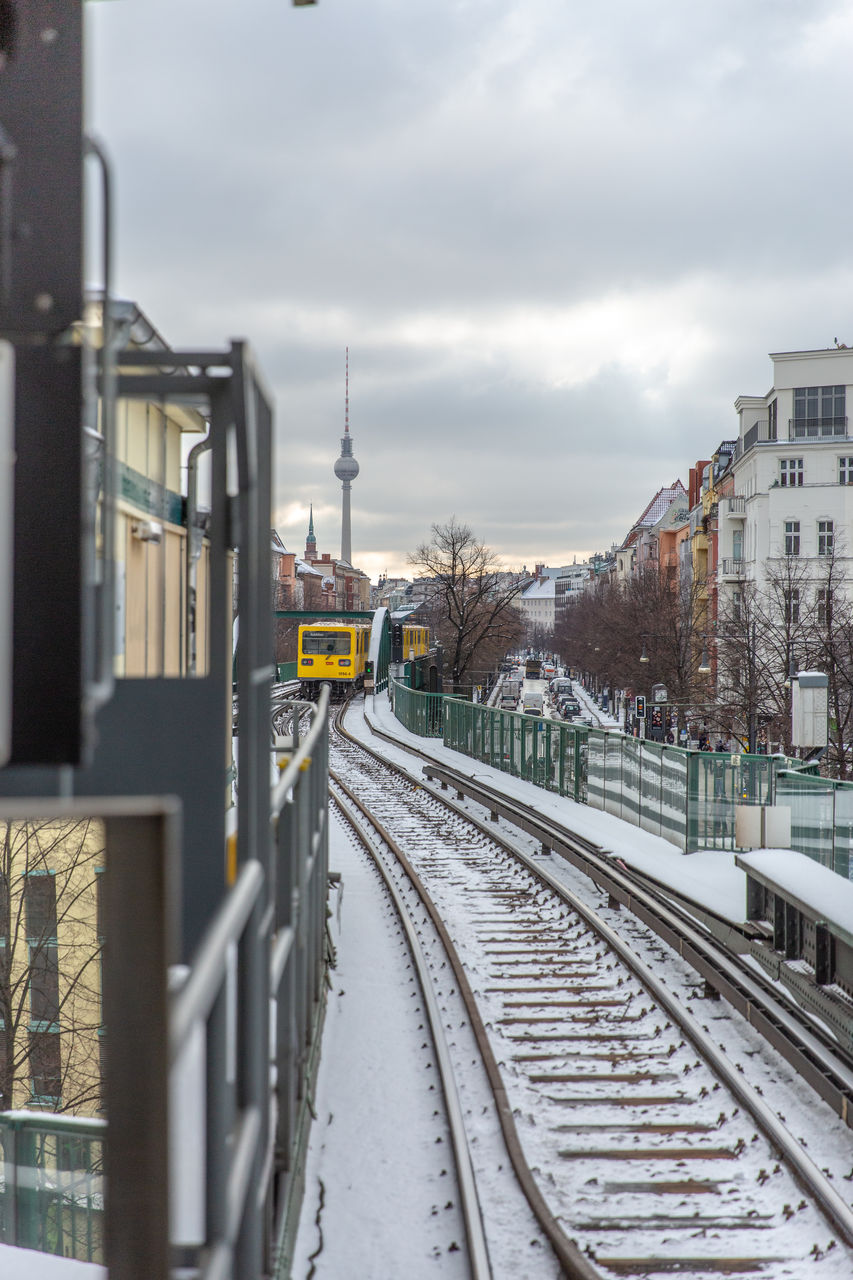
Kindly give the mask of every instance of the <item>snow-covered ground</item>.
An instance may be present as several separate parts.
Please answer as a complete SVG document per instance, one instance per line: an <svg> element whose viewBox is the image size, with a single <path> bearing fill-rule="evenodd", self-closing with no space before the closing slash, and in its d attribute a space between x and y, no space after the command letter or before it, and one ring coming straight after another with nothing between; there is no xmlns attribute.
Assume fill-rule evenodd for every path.
<svg viewBox="0 0 853 1280"><path fill-rule="evenodd" d="M746 875L734 865L734 853L721 850L702 850L685 855L669 842L611 815L550 792L449 749L439 739L424 739L405 729L395 717L385 695L368 698L364 713L357 707L348 715L347 726L355 733L361 716L402 742L407 743L460 770L469 777L477 777L542 814L555 818L606 850L732 920L741 922L745 919L746 895ZM381 750L405 767L412 768L411 756L383 743ZM419 763L414 766L416 776L422 770Z"/></svg>
<svg viewBox="0 0 853 1280"><path fill-rule="evenodd" d="M330 862L343 872L343 898L334 915L339 968L334 972L315 1104L318 1118L311 1136L305 1197L293 1269L294 1280L387 1277L456 1276L459 1256L447 1252L442 1208L428 1217L423 1210L434 1202L432 1172L416 1172L413 1148L428 1142L431 1129L418 1096L418 1045L399 1010L401 996L415 1006L408 967L398 965L396 974L386 968L375 947L390 927L395 946L388 957L401 955L394 928L376 922L365 894L369 883L349 843L333 833ZM349 711L346 726L358 736L370 737L370 723L448 763L561 820L628 863L648 871L735 922L745 919L746 877L726 851L703 851L685 856L666 841L608 815L535 787L406 731L394 717L383 694ZM761 1086L770 1105L776 1089L782 1089L794 1132L807 1138L812 1158L834 1173L834 1185L849 1201L850 1132L773 1053L762 1063L764 1050L757 1033L743 1023L743 1031L732 1035L733 1049L748 1064L749 1078ZM670 975L659 942L650 947L651 962L674 991L684 982L683 966L675 957ZM390 744L374 740L373 745L419 777L423 766ZM554 875L577 876L562 859L554 856L541 860ZM827 1257L813 1272L839 1280L845 1275ZM629 917L614 915L615 928L624 928ZM412 1137L401 1146L400 1133Z"/></svg>
<svg viewBox="0 0 853 1280"><path fill-rule="evenodd" d="M446 1187L452 1186L452 1157L430 1079L434 1072L419 1000L401 934L381 909L377 881L341 826L331 823L330 864L343 878L330 895L331 929L338 955L331 985L306 1176L306 1192L291 1272L296 1280L350 1280L432 1277L453 1280L464 1272L463 1251L455 1249L460 1227ZM737 922L745 918L746 878L727 851L705 851L684 855L668 842L611 816L542 790L406 731L395 718L383 694L350 711L347 726L359 736L369 736L369 721L442 760L563 821L605 849ZM837 1150L850 1152L849 1132L783 1065L777 1073L791 1089L798 1133L807 1137L814 1158L839 1172L834 1184L849 1200L847 1176L853 1156L841 1170ZM105 1268L0 1245L0 1280L106 1280ZM380 749L421 776L421 764L384 742ZM542 859L553 873L573 874L560 858ZM746 1046L750 1070L758 1070L754 1046ZM835 1274L816 1266L816 1274Z"/></svg>
<svg viewBox="0 0 853 1280"><path fill-rule="evenodd" d="M402 932L383 906L379 879L356 850L342 823L330 822L330 866L343 877L330 902L337 963L331 976L302 1216L293 1268L293 1277L406 1277L415 1280L422 1276L465 1277L467 1268L455 1198L454 1166L421 997Z"/></svg>
<svg viewBox="0 0 853 1280"><path fill-rule="evenodd" d="M26 1249L0 1244L0 1277L4 1280L107 1280L107 1269L96 1264L86 1263Z"/></svg>

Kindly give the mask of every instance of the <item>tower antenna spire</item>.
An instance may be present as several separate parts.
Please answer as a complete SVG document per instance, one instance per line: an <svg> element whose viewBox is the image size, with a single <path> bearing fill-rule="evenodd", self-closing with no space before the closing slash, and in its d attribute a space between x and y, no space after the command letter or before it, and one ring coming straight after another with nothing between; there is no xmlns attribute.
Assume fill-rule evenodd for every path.
<svg viewBox="0 0 853 1280"><path fill-rule="evenodd" d="M346 352L345 404L345 431L341 441L341 453L334 465L334 472L342 485L342 516L341 559L348 563L352 564L351 535L351 482L359 475L359 466L352 452L353 445L349 430L348 360L348 346Z"/></svg>

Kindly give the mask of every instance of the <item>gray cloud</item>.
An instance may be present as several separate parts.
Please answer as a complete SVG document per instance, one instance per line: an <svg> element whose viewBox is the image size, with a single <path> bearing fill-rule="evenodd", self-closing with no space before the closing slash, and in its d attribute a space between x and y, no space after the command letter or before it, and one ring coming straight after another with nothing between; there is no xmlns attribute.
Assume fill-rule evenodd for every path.
<svg viewBox="0 0 853 1280"><path fill-rule="evenodd" d="M734 432L733 398L767 389L770 351L825 346L845 334L853 269L847 223L851 181L837 127L849 114L853 16L842 0L719 0L713 5L614 0L592 7L552 0L365 0L357 5L321 0L315 9L294 10L285 0L127 0L87 7L92 124L115 160L118 201L118 284L177 346L249 337L275 394L279 434L276 498L280 532L298 548L312 500L322 549L336 549L339 489L331 470L343 425L343 350L351 347L351 422L361 473L353 488L353 552L369 567L399 568L433 522L455 513L512 562L563 559L617 540L654 491Z"/></svg>

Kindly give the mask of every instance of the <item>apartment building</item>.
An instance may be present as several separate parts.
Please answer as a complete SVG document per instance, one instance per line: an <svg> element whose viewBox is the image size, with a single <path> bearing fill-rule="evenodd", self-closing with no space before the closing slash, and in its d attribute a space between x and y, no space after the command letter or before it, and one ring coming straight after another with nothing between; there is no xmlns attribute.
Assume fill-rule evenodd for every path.
<svg viewBox="0 0 853 1280"><path fill-rule="evenodd" d="M764 396L739 396L735 403L740 425L732 463L733 493L719 501L719 556L718 579L721 590L733 592L747 580L762 590L777 565L793 557L808 567L815 581L822 576L829 557L835 558L848 593L851 587L850 567L853 562L853 441L849 426L846 406L853 390L853 351L842 346L832 349L771 354L774 383Z"/></svg>

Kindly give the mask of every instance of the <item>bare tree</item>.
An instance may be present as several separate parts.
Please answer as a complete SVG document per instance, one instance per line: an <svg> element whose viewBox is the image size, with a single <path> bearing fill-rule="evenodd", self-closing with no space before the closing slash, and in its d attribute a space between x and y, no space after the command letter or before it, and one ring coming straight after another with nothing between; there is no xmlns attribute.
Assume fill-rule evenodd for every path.
<svg viewBox="0 0 853 1280"><path fill-rule="evenodd" d="M568 665L592 676L599 685L647 692L651 683L662 683L667 689L669 705L677 709L679 723L685 724L687 710L697 698L704 700L708 692L699 675L705 644L701 615L702 590L699 584L679 581L675 569L650 567L623 584L602 583L570 604L559 627L557 640L559 651Z"/></svg>
<svg viewBox="0 0 853 1280"><path fill-rule="evenodd" d="M447 524L433 524L431 541L420 545L407 559L420 576L432 579L435 587L432 599L434 629L444 648L455 691L472 672L493 669L495 661L520 641L523 631L521 615L515 603L526 581L522 575L505 571L490 549L478 540L469 526L459 523L453 515Z"/></svg>
<svg viewBox="0 0 853 1280"><path fill-rule="evenodd" d="M729 730L751 751L755 751L760 730L764 729L773 737L784 731L778 718L779 692L771 678L773 664L768 659L767 638L774 626L768 615L768 599L752 582L745 582L737 591L720 601L716 630L717 683L716 693L719 716Z"/></svg>
<svg viewBox="0 0 853 1280"><path fill-rule="evenodd" d="M34 1102L55 1111L90 1114L101 1106L100 1036L101 1024L100 966L101 952L97 880L105 859L102 829L98 821L57 821L0 822L0 961L0 1107L8 1108Z"/></svg>
<svg viewBox="0 0 853 1280"><path fill-rule="evenodd" d="M814 594L811 623L805 657L809 667L824 672L828 678L828 705L829 717L828 748L824 764L825 771L836 778L847 779L853 772L853 765L849 756L848 745L853 737L853 606L848 593L845 560L837 542L829 556L821 557L820 570L814 581Z"/></svg>
<svg viewBox="0 0 853 1280"><path fill-rule="evenodd" d="M528 647L536 651L545 653L553 651L555 641L554 630L540 622L528 623L525 628L525 641Z"/></svg>
<svg viewBox="0 0 853 1280"><path fill-rule="evenodd" d="M751 751L763 737L779 743L788 753L791 749L791 697L789 673L809 661L813 651L816 602L811 572L811 562L795 554L768 559L765 582L760 586L747 581L720 603L717 625L717 650L719 669L717 694L722 711L730 717L733 729Z"/></svg>

